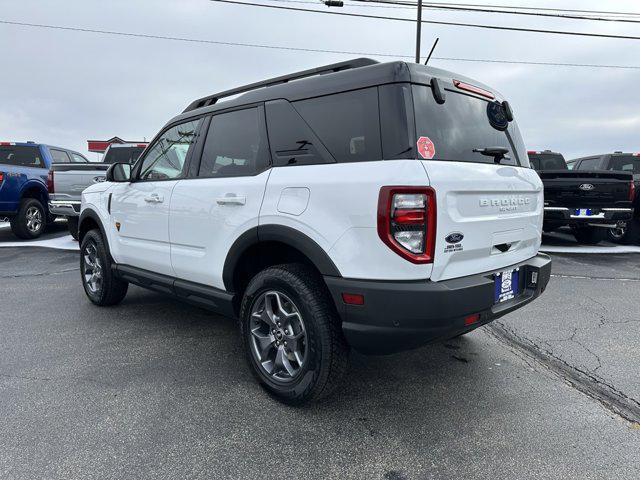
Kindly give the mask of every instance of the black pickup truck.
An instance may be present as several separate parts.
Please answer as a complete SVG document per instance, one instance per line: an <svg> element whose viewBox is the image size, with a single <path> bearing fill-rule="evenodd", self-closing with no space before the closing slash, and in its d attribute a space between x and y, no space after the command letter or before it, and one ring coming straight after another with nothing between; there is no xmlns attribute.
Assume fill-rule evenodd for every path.
<svg viewBox="0 0 640 480"><path fill-rule="evenodd" d="M569 226L578 243L595 244L605 237L607 229L617 228L632 219L634 190L633 175L619 171L585 170L570 170L561 154L547 150L545 151L528 151L531 166L537 171L544 184L544 231L552 231L564 226Z"/></svg>
<svg viewBox="0 0 640 480"><path fill-rule="evenodd" d="M615 242L626 244L640 243L640 153L626 153L619 151L613 153L597 155L569 160L567 162L568 167L577 170L621 171L629 173L633 175L635 186L635 198L633 203L634 211L634 218L624 225L619 224L616 228L608 230L609 239Z"/></svg>

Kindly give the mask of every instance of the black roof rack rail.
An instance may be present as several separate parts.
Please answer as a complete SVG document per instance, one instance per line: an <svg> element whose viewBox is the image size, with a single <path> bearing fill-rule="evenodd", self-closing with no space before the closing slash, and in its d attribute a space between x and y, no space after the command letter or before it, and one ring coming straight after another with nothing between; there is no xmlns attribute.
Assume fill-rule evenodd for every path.
<svg viewBox="0 0 640 480"><path fill-rule="evenodd" d="M290 81L314 76L373 65L380 63L375 60L367 58L359 58L351 60L328 65L285 75L228 90L201 98L196 100L187 106L183 113L199 108L215 104L219 99L250 91L256 89L286 83Z"/></svg>

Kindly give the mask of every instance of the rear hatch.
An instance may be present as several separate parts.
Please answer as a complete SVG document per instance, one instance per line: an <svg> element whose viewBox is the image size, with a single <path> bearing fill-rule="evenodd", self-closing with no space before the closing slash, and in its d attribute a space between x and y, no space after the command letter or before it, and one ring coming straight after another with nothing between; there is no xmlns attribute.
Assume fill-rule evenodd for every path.
<svg viewBox="0 0 640 480"><path fill-rule="evenodd" d="M419 157L436 192L437 208L437 228L434 259L431 280L436 281L486 272L499 272L509 266L526 260L536 255L540 244L543 210L543 192L542 183L536 173L529 166L526 150L516 123L505 120L505 106L500 103L495 93L469 84L446 79L445 103L436 103L431 86L412 85ZM495 158L473 150L499 146L507 152L496 164Z"/></svg>
<svg viewBox="0 0 640 480"><path fill-rule="evenodd" d="M538 172L544 184L545 196L545 205L550 207L585 208L593 208L624 206L629 208L629 192L632 175L627 173L619 172L568 170L552 170Z"/></svg>

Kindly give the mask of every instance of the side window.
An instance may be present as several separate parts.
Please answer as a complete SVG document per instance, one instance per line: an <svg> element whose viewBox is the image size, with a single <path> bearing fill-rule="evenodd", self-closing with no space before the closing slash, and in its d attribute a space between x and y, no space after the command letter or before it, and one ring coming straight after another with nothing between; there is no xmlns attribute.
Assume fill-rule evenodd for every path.
<svg viewBox="0 0 640 480"><path fill-rule="evenodd" d="M276 100L265 103L269 141L274 162L274 166L285 166L335 163L335 160L329 152L289 102L285 100Z"/></svg>
<svg viewBox="0 0 640 480"><path fill-rule="evenodd" d="M53 161L53 163L70 163L70 159L68 155L65 151L54 149L50 149L50 151Z"/></svg>
<svg viewBox="0 0 640 480"><path fill-rule="evenodd" d="M568 161L567 163L567 167L569 170L573 170L576 164L576 161Z"/></svg>
<svg viewBox="0 0 640 480"><path fill-rule="evenodd" d="M19 166L40 168L43 166L43 162L40 156L40 151L38 147L28 146L0 146L0 164Z"/></svg>
<svg viewBox="0 0 640 480"><path fill-rule="evenodd" d="M179 178L182 174L185 161L191 147L194 143L196 138L201 119L198 119L171 127L161 135L147 152L143 159L137 176L139 180L166 180Z"/></svg>
<svg viewBox="0 0 640 480"><path fill-rule="evenodd" d="M378 160L382 160L378 98L378 91L376 87L336 94L295 102L294 107L338 162L354 162Z"/></svg>
<svg viewBox="0 0 640 480"><path fill-rule="evenodd" d="M578 167L578 170L592 170L597 169L600 163L600 157L589 157L591 158L586 158L581 161Z"/></svg>
<svg viewBox="0 0 640 480"><path fill-rule="evenodd" d="M415 142L413 139L415 130L411 91L409 84L391 84L378 87L379 97L380 123L383 155L384 159L404 159L417 157L414 151Z"/></svg>
<svg viewBox="0 0 640 480"><path fill-rule="evenodd" d="M88 160L84 157L81 155L71 152L69 152L69 153L71 157L71 162L74 163L88 163Z"/></svg>
<svg viewBox="0 0 640 480"><path fill-rule="evenodd" d="M213 177L250 176L264 171L269 166L269 155L263 116L258 108L250 108L212 116L205 142L198 174L199 177Z"/></svg>

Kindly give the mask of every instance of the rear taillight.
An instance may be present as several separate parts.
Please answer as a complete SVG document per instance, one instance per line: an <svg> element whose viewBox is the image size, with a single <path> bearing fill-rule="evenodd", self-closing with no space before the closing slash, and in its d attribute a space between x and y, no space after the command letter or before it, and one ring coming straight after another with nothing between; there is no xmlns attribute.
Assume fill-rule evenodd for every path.
<svg viewBox="0 0 640 480"><path fill-rule="evenodd" d="M635 193L636 193L635 189L635 185L634 181L631 181L630 186L629 200L632 202L635 200Z"/></svg>
<svg viewBox="0 0 640 480"><path fill-rule="evenodd" d="M396 253L413 263L432 263L434 255L436 223L436 200L435 191L429 187L415 187L387 186L380 189L378 204L378 214L377 225L379 237L386 244Z"/></svg>
<svg viewBox="0 0 640 480"><path fill-rule="evenodd" d="M0 172L0 183L2 183L4 179L4 173L2 172Z"/></svg>
<svg viewBox="0 0 640 480"><path fill-rule="evenodd" d="M54 174L53 170L49 170L48 174L47 183L47 189L49 194L53 194L55 193L54 188Z"/></svg>

